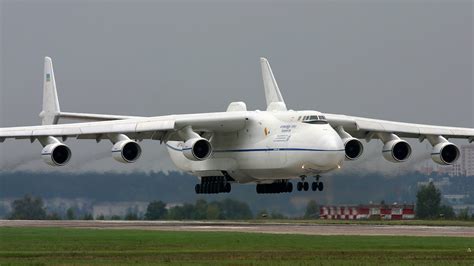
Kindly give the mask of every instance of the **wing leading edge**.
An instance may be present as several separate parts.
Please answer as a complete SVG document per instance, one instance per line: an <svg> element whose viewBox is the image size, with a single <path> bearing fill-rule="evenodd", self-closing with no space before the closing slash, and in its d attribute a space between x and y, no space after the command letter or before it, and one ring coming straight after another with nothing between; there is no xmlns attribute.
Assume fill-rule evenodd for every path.
<svg viewBox="0 0 474 266"><path fill-rule="evenodd" d="M442 136L446 138L468 139L470 142L474 142L474 129L470 128L449 127L420 124L408 123L374 119L336 114L325 114L328 121L334 128L341 126L349 133L356 138L369 140L376 137L377 133L392 133L398 135L399 137L424 139L430 136Z"/></svg>
<svg viewBox="0 0 474 266"><path fill-rule="evenodd" d="M21 139L29 139L34 140L41 137L59 137L63 138L76 137L80 139L94 139L99 140L104 138L108 138L108 134L125 134L131 138L136 139L151 139L164 140L163 137L168 133L167 135L187 126L191 126L194 131L207 132L229 132L239 130L245 126L246 112L221 112L223 113L179 115L165 116L146 118L131 119L97 122L35 126L23 127L0 128L0 141L10 138Z"/></svg>

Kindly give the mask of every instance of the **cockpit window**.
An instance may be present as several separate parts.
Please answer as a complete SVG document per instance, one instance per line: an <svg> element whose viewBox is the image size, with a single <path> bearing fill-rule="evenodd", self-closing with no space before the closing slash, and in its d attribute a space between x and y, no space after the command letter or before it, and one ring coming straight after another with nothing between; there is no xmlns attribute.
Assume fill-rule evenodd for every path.
<svg viewBox="0 0 474 266"><path fill-rule="evenodd" d="M328 123L325 117L326 116L319 116L316 115L312 116L304 116L302 121L303 123L316 124L326 124Z"/></svg>

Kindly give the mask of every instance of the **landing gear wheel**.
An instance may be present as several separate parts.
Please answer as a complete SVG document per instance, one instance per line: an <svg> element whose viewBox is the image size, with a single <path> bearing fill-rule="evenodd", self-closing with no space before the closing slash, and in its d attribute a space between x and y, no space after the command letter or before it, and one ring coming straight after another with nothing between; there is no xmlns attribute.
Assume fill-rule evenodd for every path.
<svg viewBox="0 0 474 266"><path fill-rule="evenodd" d="M195 190L196 194L200 194L201 192L201 185L200 184L196 184L195 186Z"/></svg>
<svg viewBox="0 0 474 266"><path fill-rule="evenodd" d="M297 189L298 191L302 191L303 187L303 183L302 182L298 182L297 185Z"/></svg>
<svg viewBox="0 0 474 266"><path fill-rule="evenodd" d="M316 182L312 182L311 187L312 191L316 191L318 188L318 183Z"/></svg>
<svg viewBox="0 0 474 266"><path fill-rule="evenodd" d="M308 191L309 187L309 186L308 182L305 182L304 181L303 186L304 191Z"/></svg>
<svg viewBox="0 0 474 266"><path fill-rule="evenodd" d="M323 182L319 182L318 186L318 190L321 191L323 191L324 187L324 186Z"/></svg>
<svg viewBox="0 0 474 266"><path fill-rule="evenodd" d="M289 181L286 185L286 192L291 193L293 190L293 184L290 182Z"/></svg>

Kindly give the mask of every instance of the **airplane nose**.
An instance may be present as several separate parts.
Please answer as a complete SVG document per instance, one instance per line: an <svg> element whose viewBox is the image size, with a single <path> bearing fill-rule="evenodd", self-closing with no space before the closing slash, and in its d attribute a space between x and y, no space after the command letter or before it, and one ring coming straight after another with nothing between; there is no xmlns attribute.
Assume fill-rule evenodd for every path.
<svg viewBox="0 0 474 266"><path fill-rule="evenodd" d="M320 162L322 166L328 170L340 168L345 157L345 153L344 146L342 140L336 132L333 132L333 134L326 134L321 140L321 146L324 147L325 153L326 155L322 157Z"/></svg>

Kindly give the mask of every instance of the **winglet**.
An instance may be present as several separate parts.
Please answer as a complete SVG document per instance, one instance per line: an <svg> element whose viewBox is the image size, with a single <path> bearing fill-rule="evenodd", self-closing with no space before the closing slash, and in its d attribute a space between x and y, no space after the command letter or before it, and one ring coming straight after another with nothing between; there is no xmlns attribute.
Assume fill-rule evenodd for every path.
<svg viewBox="0 0 474 266"><path fill-rule="evenodd" d="M267 111L282 111L286 110L286 106L276 81L269 63L267 59L262 57L260 60L262 72L262 76L264 85L267 105ZM271 104L273 103L279 103L277 104ZM278 110L274 110L275 107Z"/></svg>
<svg viewBox="0 0 474 266"><path fill-rule="evenodd" d="M53 68L52 61L50 57L45 57L44 64L43 89L43 105L41 113L39 115L42 119L42 124L45 125L57 124L59 119L60 109Z"/></svg>

